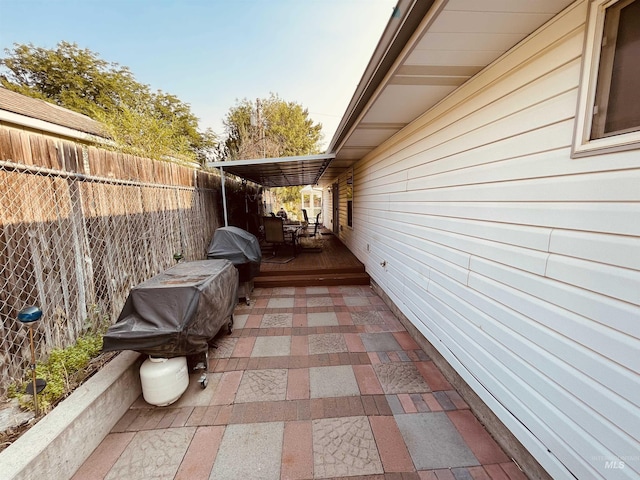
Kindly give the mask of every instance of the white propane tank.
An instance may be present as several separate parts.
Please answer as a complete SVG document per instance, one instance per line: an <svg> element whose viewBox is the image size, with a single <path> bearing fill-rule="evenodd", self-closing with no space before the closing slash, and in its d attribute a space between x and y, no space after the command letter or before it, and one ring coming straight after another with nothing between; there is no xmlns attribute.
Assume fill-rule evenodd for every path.
<svg viewBox="0 0 640 480"><path fill-rule="evenodd" d="M187 358L183 357L165 358L158 358L150 357L144 361L140 368L140 374L143 397L147 403L158 406L166 406L178 400L188 387L189 381Z"/></svg>

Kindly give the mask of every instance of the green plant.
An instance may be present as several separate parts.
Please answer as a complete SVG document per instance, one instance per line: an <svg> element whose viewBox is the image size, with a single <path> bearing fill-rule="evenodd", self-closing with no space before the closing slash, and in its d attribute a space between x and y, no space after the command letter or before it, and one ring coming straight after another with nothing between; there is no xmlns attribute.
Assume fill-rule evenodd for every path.
<svg viewBox="0 0 640 480"><path fill-rule="evenodd" d="M38 362L36 366L36 376L47 381L46 387L38 396L38 403L40 411L46 413L60 401L68 396L89 374L87 368L91 361L100 354L102 347L102 339L106 326L101 324L96 330L88 332L79 338L74 345L61 349L53 349L45 362ZM23 393L23 387L15 384L9 387L9 396L18 398L23 409L34 410L33 396Z"/></svg>

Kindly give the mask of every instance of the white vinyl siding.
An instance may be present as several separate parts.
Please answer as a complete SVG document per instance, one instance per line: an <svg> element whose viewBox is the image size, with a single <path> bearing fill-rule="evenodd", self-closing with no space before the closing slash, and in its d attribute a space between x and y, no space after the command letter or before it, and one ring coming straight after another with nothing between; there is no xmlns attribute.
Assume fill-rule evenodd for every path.
<svg viewBox="0 0 640 480"><path fill-rule="evenodd" d="M632 150L576 159L571 158L588 2L580 0L354 166L354 229L341 232L341 237L366 266L369 274L554 478L606 479L631 479L640 476L640 160L640 152ZM605 469L606 461L625 460L625 468Z"/></svg>

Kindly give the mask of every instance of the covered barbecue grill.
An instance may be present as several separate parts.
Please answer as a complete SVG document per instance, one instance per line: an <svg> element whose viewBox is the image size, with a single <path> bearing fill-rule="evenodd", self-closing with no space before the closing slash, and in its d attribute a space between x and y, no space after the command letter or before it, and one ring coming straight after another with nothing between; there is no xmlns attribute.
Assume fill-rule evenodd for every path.
<svg viewBox="0 0 640 480"><path fill-rule="evenodd" d="M208 353L208 344L225 324L231 332L233 319L232 314L237 301L238 273L230 261L221 259L180 263L136 286L131 290L117 322L109 328L103 339L103 351L131 350L152 356L168 358Z"/></svg>
<svg viewBox="0 0 640 480"><path fill-rule="evenodd" d="M249 296L253 288L253 278L259 274L262 255L258 239L252 234L240 228L232 226L218 228L215 232L211 243L207 252L207 258L214 259L226 259L232 262L237 269L239 274L239 295L244 297L248 306L250 300Z"/></svg>

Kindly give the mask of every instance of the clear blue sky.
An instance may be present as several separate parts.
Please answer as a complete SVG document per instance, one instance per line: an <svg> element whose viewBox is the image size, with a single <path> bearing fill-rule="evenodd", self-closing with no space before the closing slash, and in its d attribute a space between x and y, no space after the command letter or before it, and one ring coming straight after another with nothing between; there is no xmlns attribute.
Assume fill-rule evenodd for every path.
<svg viewBox="0 0 640 480"><path fill-rule="evenodd" d="M129 67L138 81L176 96L191 106L192 111L200 120L201 129L211 127L217 134L223 134L222 119L237 100L263 98L274 92L287 101L296 101L308 109L313 120L323 124L325 146L330 141L390 17L397 0L60 0L0 0L0 52L16 43L31 43L37 47L54 48L59 41L74 42L99 54L102 59Z"/></svg>

